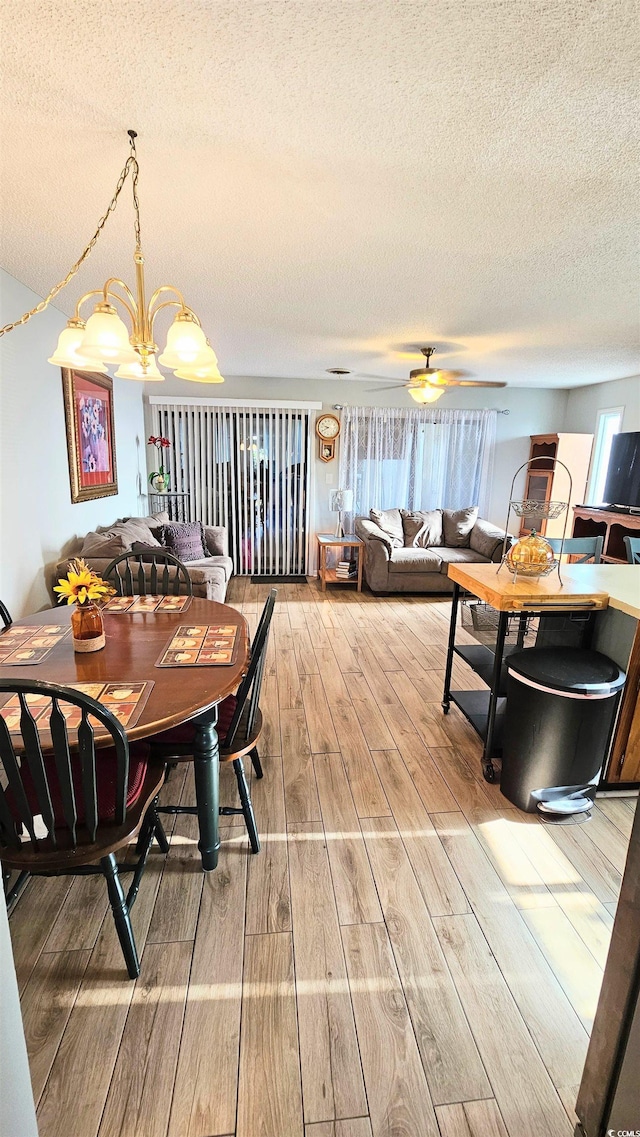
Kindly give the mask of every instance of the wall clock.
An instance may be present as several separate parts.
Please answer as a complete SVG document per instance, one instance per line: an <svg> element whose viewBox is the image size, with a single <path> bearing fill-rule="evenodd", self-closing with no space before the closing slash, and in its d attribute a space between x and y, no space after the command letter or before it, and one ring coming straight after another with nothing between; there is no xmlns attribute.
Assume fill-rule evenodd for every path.
<svg viewBox="0 0 640 1137"><path fill-rule="evenodd" d="M332 461L335 456L335 444L340 432L341 426L340 421L333 414L321 414L316 421L316 434L319 440L319 459L326 462Z"/></svg>

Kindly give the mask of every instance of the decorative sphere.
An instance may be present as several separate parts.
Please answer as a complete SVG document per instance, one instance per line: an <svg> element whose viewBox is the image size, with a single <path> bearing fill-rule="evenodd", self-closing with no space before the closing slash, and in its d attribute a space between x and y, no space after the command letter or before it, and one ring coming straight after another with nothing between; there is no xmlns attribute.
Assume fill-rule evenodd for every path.
<svg viewBox="0 0 640 1137"><path fill-rule="evenodd" d="M512 546L507 555L507 563L512 570L522 575L533 576L545 575L554 567L555 561L553 549L545 539L537 535L534 528L529 536L522 538Z"/></svg>

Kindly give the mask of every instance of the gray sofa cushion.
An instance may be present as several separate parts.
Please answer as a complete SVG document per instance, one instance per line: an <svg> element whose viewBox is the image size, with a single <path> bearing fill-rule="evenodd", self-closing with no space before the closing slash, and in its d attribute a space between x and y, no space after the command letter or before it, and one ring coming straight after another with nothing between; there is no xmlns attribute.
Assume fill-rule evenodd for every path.
<svg viewBox="0 0 640 1137"><path fill-rule="evenodd" d="M113 558L130 549L136 541L148 545L160 547L160 543L153 535L150 528L145 519L139 518L131 518L125 522L115 524L105 531L88 533L84 539L82 546L81 555L85 557Z"/></svg>
<svg viewBox="0 0 640 1137"><path fill-rule="evenodd" d="M233 563L230 557L226 556L217 556L211 555L210 557L195 560L186 563L186 567L193 579L193 569L200 569L207 570L214 567L221 570L224 574L225 580L228 581L233 573Z"/></svg>
<svg viewBox="0 0 640 1137"><path fill-rule="evenodd" d="M442 563L440 554L443 550L412 548L403 548L401 549L394 549L390 558L388 568L389 574L402 573L440 573Z"/></svg>
<svg viewBox="0 0 640 1137"><path fill-rule="evenodd" d="M440 548L437 553L441 558L442 564L441 571L446 574L448 565L456 563L484 563L488 560L483 555L470 548Z"/></svg>
<svg viewBox="0 0 640 1137"><path fill-rule="evenodd" d="M454 511L443 509L443 545L449 548L469 547L471 531L477 520L478 514L478 506Z"/></svg>
<svg viewBox="0 0 640 1137"><path fill-rule="evenodd" d="M442 510L437 509L430 511L412 511L400 510L401 514L404 533L404 547L413 547L428 548L432 546L439 546L443 544L443 533Z"/></svg>
<svg viewBox="0 0 640 1137"><path fill-rule="evenodd" d="M380 544L384 550L387 557L391 555L393 548L392 541L388 534L384 533L376 523L364 518L356 518L354 528L357 536L366 543L371 540L374 540Z"/></svg>
<svg viewBox="0 0 640 1137"><path fill-rule="evenodd" d="M204 526L204 533L206 545L209 552L212 556L220 556L228 559L228 542L227 529L222 526Z"/></svg>
<svg viewBox="0 0 640 1137"><path fill-rule="evenodd" d="M399 509L380 510L374 509L370 509L370 518L390 539L393 547L404 547L404 533L401 512Z"/></svg>
<svg viewBox="0 0 640 1137"><path fill-rule="evenodd" d="M500 559L505 535L503 531L485 520L479 519L473 527L470 537L470 548L481 554L489 560ZM507 546L508 548L512 539L508 539Z"/></svg>

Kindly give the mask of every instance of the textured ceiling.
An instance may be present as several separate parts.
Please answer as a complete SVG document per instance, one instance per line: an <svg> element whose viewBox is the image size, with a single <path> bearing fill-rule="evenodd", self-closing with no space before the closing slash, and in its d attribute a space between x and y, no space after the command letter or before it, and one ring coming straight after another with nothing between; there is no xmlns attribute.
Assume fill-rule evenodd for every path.
<svg viewBox="0 0 640 1137"><path fill-rule="evenodd" d="M176 283L203 320L225 375L320 377L331 366L404 378L415 361L403 349L415 343L448 343L447 366L467 366L479 377L528 386L574 386L638 372L637 319L638 306L636 121L637 9L633 0L199 0L2 0L1 21L3 88L1 100L3 267L41 294L67 271L105 209L127 153L126 127L139 130L143 235L149 284ZM133 280L130 202L125 199L77 279L56 302L70 314L77 295L115 273Z"/></svg>

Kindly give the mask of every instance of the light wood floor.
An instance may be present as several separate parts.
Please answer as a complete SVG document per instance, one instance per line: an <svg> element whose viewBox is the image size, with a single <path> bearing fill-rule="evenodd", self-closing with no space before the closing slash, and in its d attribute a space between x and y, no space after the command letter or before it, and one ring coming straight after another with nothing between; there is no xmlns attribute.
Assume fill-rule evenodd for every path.
<svg viewBox="0 0 640 1137"><path fill-rule="evenodd" d="M280 585L263 690L265 777L251 786L264 849L251 857L241 823L225 825L219 869L205 878L199 869L194 818L182 817L175 825L168 859L153 851L133 917L143 968L136 984L127 981L100 879L31 881L10 919L41 1137L474 1137L570 1137L575 1099L605 960L635 801L603 800L586 825L551 829L514 810L480 775L478 740L454 707L445 719L440 708L449 604L424 597L378 599L343 588L324 594L314 585ZM233 580L228 598L255 624L268 588ZM192 800L193 785L183 769L176 771L163 792L167 800ZM456 687L478 683L462 665L456 666ZM224 797L236 804L228 769L223 770Z"/></svg>

